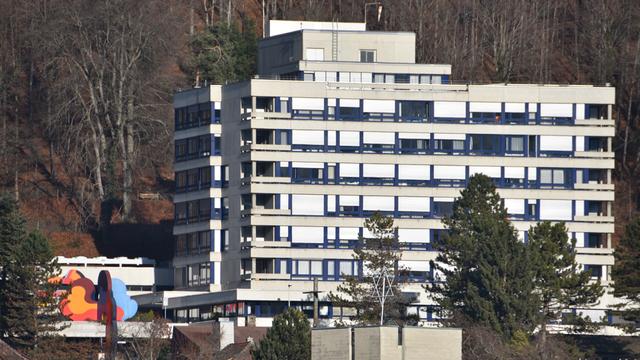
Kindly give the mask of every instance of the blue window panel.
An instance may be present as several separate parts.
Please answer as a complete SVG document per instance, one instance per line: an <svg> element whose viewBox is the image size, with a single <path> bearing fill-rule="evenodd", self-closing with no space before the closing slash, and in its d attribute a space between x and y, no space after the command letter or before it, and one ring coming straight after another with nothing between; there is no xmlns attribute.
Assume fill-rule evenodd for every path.
<svg viewBox="0 0 640 360"><path fill-rule="evenodd" d="M591 117L591 109L589 105L587 104L583 105L585 106L584 115L585 113L585 119L590 119Z"/></svg>
<svg viewBox="0 0 640 360"><path fill-rule="evenodd" d="M275 97L275 112L281 112L281 101L280 97Z"/></svg>
<svg viewBox="0 0 640 360"><path fill-rule="evenodd" d="M282 140L282 131L284 130L276 129L275 132L275 143L277 144L281 144ZM276 103L279 104L279 103L280 102Z"/></svg>
<svg viewBox="0 0 640 360"><path fill-rule="evenodd" d="M329 119L328 104L328 99L326 98L324 98L324 103L323 116L323 120L327 120Z"/></svg>

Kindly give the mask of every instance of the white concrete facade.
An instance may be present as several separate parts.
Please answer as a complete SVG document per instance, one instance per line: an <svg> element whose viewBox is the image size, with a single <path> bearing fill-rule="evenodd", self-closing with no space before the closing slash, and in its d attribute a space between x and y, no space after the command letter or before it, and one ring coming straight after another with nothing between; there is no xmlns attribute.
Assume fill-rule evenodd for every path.
<svg viewBox="0 0 640 360"><path fill-rule="evenodd" d="M612 87L515 84L453 85L449 82L450 66L415 64L415 34L333 30L297 30L260 41L260 59L270 58L272 49L292 46L292 57L280 62L273 59L261 62L259 78L235 84L194 89L176 93L176 198L176 255L174 259L176 290L198 292L189 297L165 295L167 308L176 310L174 321L208 320L212 314L269 317L289 302L308 310L312 278L320 278L321 317L340 316L323 297L347 275L362 273L362 266L350 258L357 236L364 235L363 220L377 210L394 217L403 251L403 265L412 268L411 282L405 289L418 295L418 302L412 310L425 321L437 320L437 314L420 285L436 276L427 263L437 255L432 246L443 233L441 220L472 174L483 173L494 178L520 236L526 242L529 227L542 220L563 221L577 242L578 260L606 285L613 260L611 238L614 228L611 205L615 195L611 176L614 165L612 143L615 128L611 115L615 94ZM600 318L612 300L606 297L596 309L583 310L594 318ZM359 52L363 49L375 49L375 58ZM295 80L271 79L272 75L286 75ZM309 60L305 56L318 57L322 48L323 60ZM325 54L338 55L335 62Z"/></svg>

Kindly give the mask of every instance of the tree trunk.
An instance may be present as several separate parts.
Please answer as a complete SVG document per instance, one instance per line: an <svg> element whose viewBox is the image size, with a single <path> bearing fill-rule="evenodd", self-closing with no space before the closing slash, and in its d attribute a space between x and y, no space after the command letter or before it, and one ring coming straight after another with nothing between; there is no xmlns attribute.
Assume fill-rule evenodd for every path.
<svg viewBox="0 0 640 360"><path fill-rule="evenodd" d="M19 110L17 106L19 100L17 96L15 96L15 104L14 111L15 121L14 146L14 196L16 201L19 201L19 163L18 165L19 153L18 149L19 147L19 134L20 136L19 129Z"/></svg>
<svg viewBox="0 0 640 360"><path fill-rule="evenodd" d="M132 94L129 94L127 102L127 109L124 118L125 123L123 129L120 134L120 145L122 153L123 167L123 220L128 223L131 219L133 187L133 172L132 163L134 155L134 144L133 127L134 107Z"/></svg>

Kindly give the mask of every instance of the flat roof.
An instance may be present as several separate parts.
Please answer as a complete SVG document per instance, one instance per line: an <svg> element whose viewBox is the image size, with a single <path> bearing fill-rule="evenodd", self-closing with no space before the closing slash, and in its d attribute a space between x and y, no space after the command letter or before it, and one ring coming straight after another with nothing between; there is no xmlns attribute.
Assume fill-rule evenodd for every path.
<svg viewBox="0 0 640 360"><path fill-rule="evenodd" d="M366 23L362 22L331 22L309 21L283 20L269 20L266 31L266 36L270 37L301 30L345 30L366 32Z"/></svg>

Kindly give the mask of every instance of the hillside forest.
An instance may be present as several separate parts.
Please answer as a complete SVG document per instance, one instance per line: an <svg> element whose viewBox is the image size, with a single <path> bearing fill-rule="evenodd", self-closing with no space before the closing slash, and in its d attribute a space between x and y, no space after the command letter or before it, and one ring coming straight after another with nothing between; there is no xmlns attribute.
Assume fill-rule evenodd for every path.
<svg viewBox="0 0 640 360"><path fill-rule="evenodd" d="M382 0L383 10L379 19L372 6L365 11L365 0L30 0L0 0L0 190L17 198L30 227L47 234L57 255L151 256L160 259L171 258L173 130L172 94L177 90L211 83L222 84L250 78L254 72L257 42L263 33L263 24L270 19L332 21L362 21L366 12L368 29L416 32L416 62L453 64L452 82L469 83L504 82L608 85L616 87L616 136L614 141L616 198L614 209L618 233L640 207L640 101L640 1L629 0Z"/></svg>

